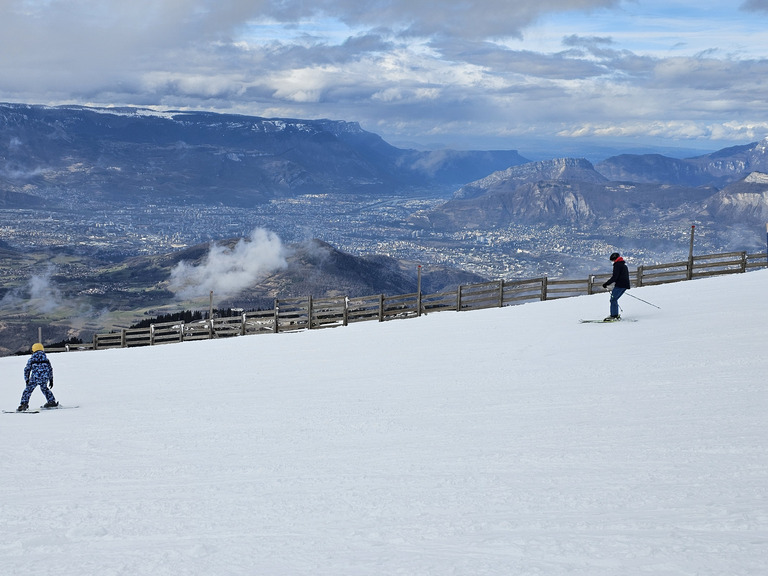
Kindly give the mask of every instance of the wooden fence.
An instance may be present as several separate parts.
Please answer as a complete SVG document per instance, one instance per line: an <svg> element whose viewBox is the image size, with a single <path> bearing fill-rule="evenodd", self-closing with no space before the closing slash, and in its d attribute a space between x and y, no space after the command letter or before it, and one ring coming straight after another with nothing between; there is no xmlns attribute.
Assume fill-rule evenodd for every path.
<svg viewBox="0 0 768 576"><path fill-rule="evenodd" d="M124 329L120 331L94 335L93 342L59 348L46 348L47 352L151 346L165 343L344 326L357 322L375 320L380 322L391 319L416 317L426 313L448 310L464 311L513 305L534 301L549 300L591 294L602 291L602 283L610 278L608 274L573 280L555 280L545 277L523 280L497 281L461 286L455 291L432 294L413 293L395 296L378 295L358 297L306 298L276 299L273 310L246 312L237 317L215 318L188 323L180 322L157 323L147 328ZM767 265L768 253L729 252L695 257L691 260L655 265L640 265L631 275L634 286L648 286L694 279L708 276L741 273Z"/></svg>

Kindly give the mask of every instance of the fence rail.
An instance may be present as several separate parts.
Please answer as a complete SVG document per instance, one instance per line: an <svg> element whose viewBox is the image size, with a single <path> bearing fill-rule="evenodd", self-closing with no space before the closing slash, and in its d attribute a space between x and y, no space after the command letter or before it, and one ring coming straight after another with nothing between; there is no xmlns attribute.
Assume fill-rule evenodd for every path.
<svg viewBox="0 0 768 576"><path fill-rule="evenodd" d="M549 300L591 294L602 290L602 285L610 275L590 275L587 279L550 279L546 277L522 280L496 281L460 286L456 291L433 294L414 293L394 296L378 295L359 297L340 297L276 299L273 310L245 312L242 316L209 319L191 323L171 322L154 324L148 328L132 328L114 332L94 335L93 342L58 348L47 348L47 352L56 352L149 346L166 343L343 326L356 322L376 320L380 322L398 318L410 318L437 311L464 311L513 305L534 301ZM768 253L727 252L729 253L694 256L692 260L661 264L639 266L631 275L636 286L649 286L724 274L741 273L767 265Z"/></svg>

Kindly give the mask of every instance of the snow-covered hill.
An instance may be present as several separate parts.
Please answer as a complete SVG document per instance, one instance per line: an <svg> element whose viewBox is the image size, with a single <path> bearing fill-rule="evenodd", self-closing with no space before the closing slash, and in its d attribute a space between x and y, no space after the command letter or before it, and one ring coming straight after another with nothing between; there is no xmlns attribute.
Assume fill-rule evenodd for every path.
<svg viewBox="0 0 768 576"><path fill-rule="evenodd" d="M607 294L466 313L442 312L411 320L360 324L338 329L160 346L151 348L52 355L58 400L80 409L0 417L2 471L0 499L0 571L17 576L148 575L523 575L758 575L768 566L768 384L766 271L631 290L634 295L662 307L660 311L628 296L621 300L625 316L639 321L614 324L578 324L578 318L601 318L609 311ZM0 358L0 402L5 409L18 406L25 357ZM43 403L38 390L32 403Z"/></svg>

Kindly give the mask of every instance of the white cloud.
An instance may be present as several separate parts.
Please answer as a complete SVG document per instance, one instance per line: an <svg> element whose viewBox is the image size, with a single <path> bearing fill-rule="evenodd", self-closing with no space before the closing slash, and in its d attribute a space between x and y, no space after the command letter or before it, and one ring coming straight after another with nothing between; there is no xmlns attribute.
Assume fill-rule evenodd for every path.
<svg viewBox="0 0 768 576"><path fill-rule="evenodd" d="M741 12L725 5L701 5L689 1L628 3L617 0L490 0L484 3L448 0L439 3L399 0L382 0L374 5L356 0L138 0L126 3L113 0L7 0L0 8L0 101L55 104L68 103L198 109L259 115L353 120L389 139L417 141L444 134L452 143L492 141L494 146L521 148L517 136L534 132L543 137L580 133L583 126L691 125L701 139L739 131L711 129L733 122L756 127L767 115L764 78L768 75L768 46L764 43L765 0L744 1Z"/></svg>
<svg viewBox="0 0 768 576"><path fill-rule="evenodd" d="M212 243L202 264L194 265L181 261L171 272L169 287L179 298L204 298L212 291L219 297L226 297L235 295L244 289L254 285L257 281L270 273L286 266L286 251L279 237L273 233L262 229L255 229L248 239L242 239L233 247Z"/></svg>
<svg viewBox="0 0 768 576"><path fill-rule="evenodd" d="M741 7L746 10L751 11L768 11L768 0L746 0Z"/></svg>
<svg viewBox="0 0 768 576"><path fill-rule="evenodd" d="M15 289L7 292L0 301L0 309L13 309L19 307L23 310L31 309L41 313L47 313L52 312L64 306L61 292L52 279L56 269L54 265L47 265L37 273L31 276L24 287Z"/></svg>

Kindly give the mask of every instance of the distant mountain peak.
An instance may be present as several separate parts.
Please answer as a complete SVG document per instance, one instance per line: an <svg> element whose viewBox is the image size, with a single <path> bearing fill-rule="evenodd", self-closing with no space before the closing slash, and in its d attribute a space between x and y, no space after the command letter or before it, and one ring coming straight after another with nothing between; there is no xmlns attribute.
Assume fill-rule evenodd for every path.
<svg viewBox="0 0 768 576"><path fill-rule="evenodd" d="M525 183L531 183L545 181L571 181L591 183L601 183L608 180L596 171L593 165L588 160L581 158L558 158L550 160L531 162L509 168L495 173L464 186L455 193L454 197L458 199L471 198L486 194L499 187L507 188Z"/></svg>
<svg viewBox="0 0 768 576"><path fill-rule="evenodd" d="M685 159L677 159L655 154L636 155L632 154L624 154L609 158L597 164L596 169L610 180L653 183L676 184L690 186L714 185L720 187L740 180L750 173L755 171L764 172L768 171L768 136L761 141L723 149L712 153Z"/></svg>

